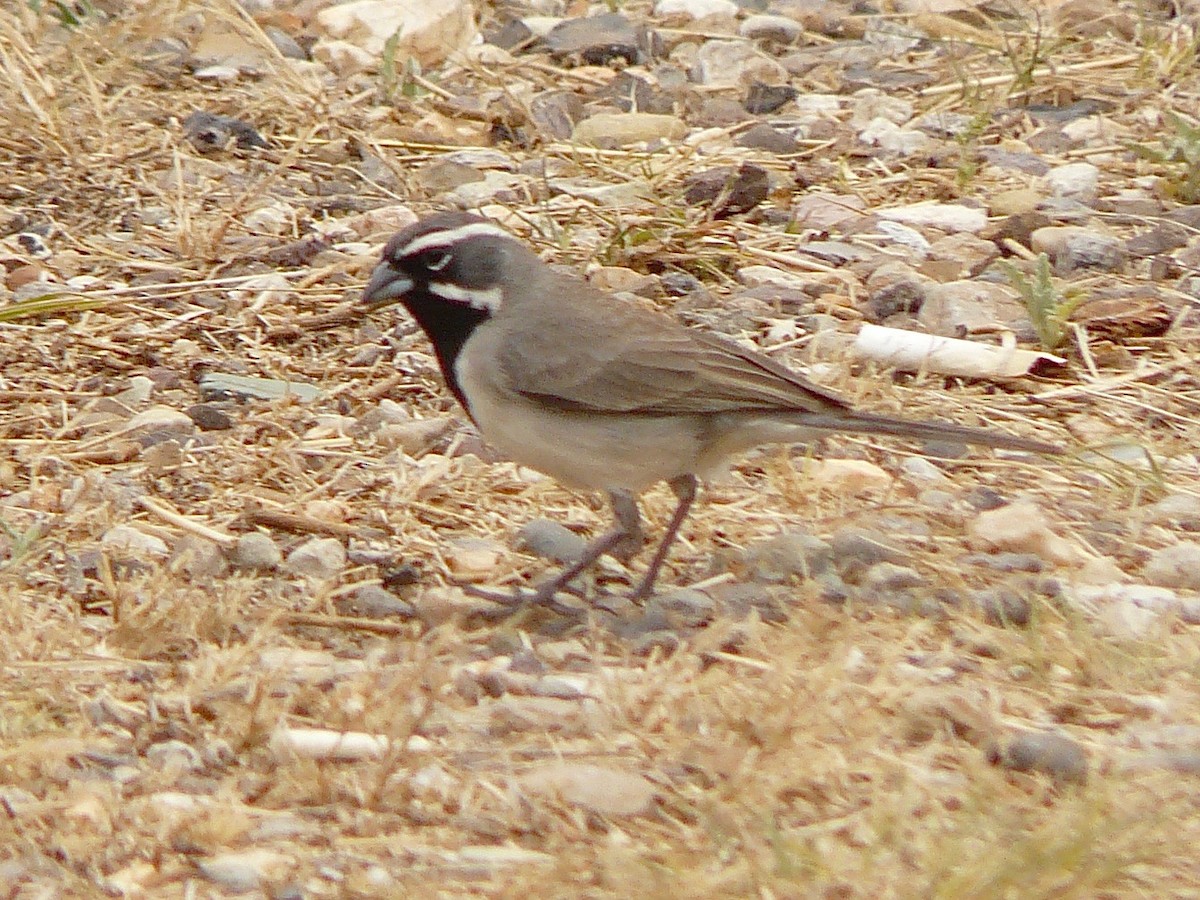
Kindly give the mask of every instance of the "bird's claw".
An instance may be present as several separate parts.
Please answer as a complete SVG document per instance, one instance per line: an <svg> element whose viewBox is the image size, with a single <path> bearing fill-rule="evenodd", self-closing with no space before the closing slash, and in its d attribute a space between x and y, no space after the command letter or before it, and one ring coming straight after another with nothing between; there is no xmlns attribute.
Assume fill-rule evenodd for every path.
<svg viewBox="0 0 1200 900"><path fill-rule="evenodd" d="M535 590L518 588L510 592L495 591L470 585L462 585L462 590L469 596L499 604L501 608L496 611L496 618L503 618L513 614L520 608L533 607L543 607L561 615L572 616L579 616L586 607L565 603L557 598L560 593L569 593L581 598L583 593L578 590L551 584Z"/></svg>

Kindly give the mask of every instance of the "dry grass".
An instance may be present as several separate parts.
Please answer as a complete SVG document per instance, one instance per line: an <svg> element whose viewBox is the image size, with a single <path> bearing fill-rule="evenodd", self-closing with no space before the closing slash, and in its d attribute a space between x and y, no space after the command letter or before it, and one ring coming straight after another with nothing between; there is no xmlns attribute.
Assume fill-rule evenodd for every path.
<svg viewBox="0 0 1200 900"><path fill-rule="evenodd" d="M607 618L572 628L534 616L490 626L461 617L444 580L454 538L483 535L507 543L516 525L544 514L592 531L605 521L601 506L485 456L462 426L416 460L320 417L359 414L387 395L429 419L451 412L422 342L410 333L373 361L346 363L382 338L378 325L337 312L362 287L374 247L326 248L299 261L280 251L318 225L402 201L428 208L416 172L451 148L417 133L437 108L437 92L388 105L373 74L322 83L273 59L267 76L214 87L143 53L151 42L220 19L257 41L261 36L229 3L150 4L67 30L20 2L0 12L0 158L7 176L0 202L6 232L44 230L58 277L93 276L87 291L60 293L52 306L0 309L0 623L0 881L9 896L219 896L202 867L224 851L271 850L264 891L303 885L305 896L1200 897L1195 762L1200 733L1197 631L1167 615L1142 637L1117 637L1075 608L1035 595L1024 580L964 565L966 516L929 509L903 481L888 495L843 497L821 490L788 453L758 454L707 495L673 559L679 583L711 576L713 561L792 527L826 536L849 524L920 523L904 550L932 585L957 590L1009 584L1035 598L1030 628L997 628L966 607L925 619L880 606L831 605L807 582L763 589L787 614L726 616L651 652ZM1081 457L1050 466L972 458L949 469L952 493L984 485L1009 498L1034 497L1059 533L1136 576L1147 555L1178 536L1146 521L1141 508L1168 493L1198 494L1195 298L1179 293L1179 318L1168 334L1074 362L1069 375L1003 392L856 371L838 351L823 357L822 379L870 408L1075 435L1077 446L1136 438L1156 463L1149 469ZM1148 21L1137 38L1052 42L1050 63L1034 58L1030 37L985 30L947 55L913 53L910 64L938 72L937 84L911 95L919 107L972 113L1099 92L1116 100L1111 117L1131 140L1156 140L1144 108L1190 106L1197 90L1185 24ZM598 181L649 180L658 206L629 211L515 200L513 227L560 263L676 264L722 290L736 265L776 261L789 246L775 226L709 221L677 204L682 177L701 163L690 149L648 155L549 144L513 154L546 157ZM381 568L357 557L331 582L245 574L196 575L179 551L186 537L243 533L255 508L323 524L351 544L421 568L421 583L405 590L425 620L373 624L336 616L336 601L379 579ZM315 404L253 402L237 409L235 427L186 441L175 464L146 455L118 395L140 373L162 378L153 402L183 409L197 401L196 377L210 369L315 383L326 392ZM836 141L814 141L787 166L826 166L831 186L875 205L990 194L1016 186L1009 175L881 163ZM556 759L643 774L657 794L645 815L608 815L531 790L530 779ZM1078 786L993 765L993 750L1015 733L1061 729L1088 751L1092 775ZM382 758L347 762L282 759L270 747L279 723L387 735L393 749ZM273 147L256 155L199 156L177 126L194 107L238 116L269 132ZM98 542L111 527L128 522L165 541L173 555L130 568ZM458 69L437 82L451 91L557 77L527 63L511 74ZM857 281L829 270L823 310L853 324ZM284 234L254 232L245 217L277 200L303 213ZM1152 172L1147 162L1116 151L1094 154L1112 187ZM897 467L895 445L847 438L824 449ZM576 678L579 696L545 696L512 673ZM509 551L496 579L539 571L541 563ZM265 293L248 278L280 272L287 288ZM655 491L644 505L661 523L670 496ZM759 339L769 323L751 318L734 328ZM1136 288L1148 275L1135 265L1120 278ZM1146 760L1178 751L1176 769ZM780 357L804 361L802 341ZM305 537L273 532L287 548Z"/></svg>

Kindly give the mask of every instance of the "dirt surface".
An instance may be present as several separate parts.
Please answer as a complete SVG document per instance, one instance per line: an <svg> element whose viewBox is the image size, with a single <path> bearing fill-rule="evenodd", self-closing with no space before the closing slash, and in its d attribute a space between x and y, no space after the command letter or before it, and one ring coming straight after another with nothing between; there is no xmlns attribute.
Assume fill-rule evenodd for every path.
<svg viewBox="0 0 1200 900"><path fill-rule="evenodd" d="M685 57L742 22L664 21L639 2L619 11L664 38L655 60L587 65L527 43L468 64L356 71L281 57L268 30L308 43L316 4L241 9L231 3L10 5L0 11L0 619L0 896L371 897L1182 897L1199 895L1200 605L1196 251L1195 21L1184 12L1076 0L1022 11L891 9L881 16L820 3L791 44L754 43L800 94L781 112L733 115L747 87L687 86ZM753 454L705 491L664 574L664 594L640 609L620 599L644 562L604 564L577 616L498 607L463 595L458 581L508 588L538 580L553 564L520 549L518 531L544 517L588 536L607 526L606 508L491 454L447 396L427 343L398 310L366 318L354 304L388 234L420 214L458 204L481 206L555 263L766 350L867 409L995 427L1062 443L1061 459L972 451L947 461L905 442L850 437ZM901 374L854 358L848 343L863 322L929 328L890 285L964 281L1005 287L1022 347L1039 347L1012 285L1037 279L1031 227L1076 226L1113 252L1055 259L1053 297L1077 308L1057 350L1067 361L1006 382ZM648 146L585 146L536 97L578 121L624 110L596 94L618 78L670 63L686 74L664 108L680 131ZM875 213L927 201L988 213L987 227L947 249L938 222L883 228ZM957 115L958 127L904 152L868 143L869 106L885 120ZM881 22L920 37L863 69L849 55L873 47ZM815 194L834 194L856 218L816 227L802 205ZM1054 172L1081 162L1096 166L1098 187L1056 194ZM766 123L796 142L784 152L739 146L749 127ZM793 127L807 96L841 101L823 124ZM708 192L691 175L748 164L758 171ZM199 49L214 42L246 58L213 77ZM662 488L643 498L651 527L662 527L673 498ZM536 10L481 8L483 32ZM795 280L758 285L748 267L767 265Z"/></svg>

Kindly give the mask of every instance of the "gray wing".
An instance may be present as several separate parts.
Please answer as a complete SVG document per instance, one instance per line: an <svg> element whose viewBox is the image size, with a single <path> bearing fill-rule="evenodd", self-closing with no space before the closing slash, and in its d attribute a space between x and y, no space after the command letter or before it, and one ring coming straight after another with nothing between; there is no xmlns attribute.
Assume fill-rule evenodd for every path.
<svg viewBox="0 0 1200 900"><path fill-rule="evenodd" d="M842 400L763 355L743 348L729 341L685 327L664 314L598 292L574 280L562 280L547 288L558 295L556 302L539 304L533 329L527 319L519 329L508 329L499 344L501 369L514 391L551 406L604 413L686 414L760 410L834 413L849 409Z"/></svg>

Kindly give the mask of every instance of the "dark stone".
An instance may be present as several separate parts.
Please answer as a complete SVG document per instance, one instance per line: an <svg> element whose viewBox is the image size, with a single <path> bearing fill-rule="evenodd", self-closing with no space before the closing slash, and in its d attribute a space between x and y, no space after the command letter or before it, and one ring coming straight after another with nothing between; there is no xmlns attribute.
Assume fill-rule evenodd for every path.
<svg viewBox="0 0 1200 900"><path fill-rule="evenodd" d="M1010 252L1004 245L1005 240L1012 240L1025 247L1031 247L1031 235L1034 231L1051 223L1049 217L1037 212L1016 214L1009 216L997 224L989 226L980 236L995 243L1005 254Z"/></svg>
<svg viewBox="0 0 1200 900"><path fill-rule="evenodd" d="M751 164L744 164L736 168L722 167L699 173L688 180L684 198L688 204L709 206L713 208L715 218L723 218L750 210L766 199L769 194L769 178L765 169Z"/></svg>
<svg viewBox="0 0 1200 900"><path fill-rule="evenodd" d="M269 146L254 127L243 121L232 117L198 110L189 115L183 124L184 136L200 153L205 154L227 150L232 146L242 150L264 148Z"/></svg>
<svg viewBox="0 0 1200 900"><path fill-rule="evenodd" d="M185 410L186 415L202 430L206 431L221 430L230 430L234 425L234 420L225 412L215 405L210 403L200 403L192 406Z"/></svg>
<svg viewBox="0 0 1200 900"><path fill-rule="evenodd" d="M1125 249L1130 256L1137 258L1152 257L1185 246L1188 242L1190 236L1186 228L1173 222L1167 222L1133 237L1126 242Z"/></svg>
<svg viewBox="0 0 1200 900"><path fill-rule="evenodd" d="M339 615L366 618L388 618L392 617L409 618L415 617L416 611L413 605L377 585L364 585L352 595L339 597L334 600L334 607Z"/></svg>
<svg viewBox="0 0 1200 900"><path fill-rule="evenodd" d="M558 140L564 140L570 137L577 122L584 117L583 103L578 95L571 91L558 90L544 92L534 97L530 103L530 117L543 135Z"/></svg>
<svg viewBox="0 0 1200 900"><path fill-rule="evenodd" d="M534 35L530 28L521 21L515 19L506 22L502 25L488 29L484 32L483 37L485 42L510 51L532 42Z"/></svg>
<svg viewBox="0 0 1200 900"><path fill-rule="evenodd" d="M919 311L925 299L925 288L918 282L914 281L900 280L873 293L868 299L865 309L871 322L880 323L897 314L915 314Z"/></svg>
<svg viewBox="0 0 1200 900"><path fill-rule="evenodd" d="M982 486L976 486L968 489L964 494L963 499L976 510L982 511L995 510L1007 505L1009 501L993 489Z"/></svg>
<svg viewBox="0 0 1200 900"><path fill-rule="evenodd" d="M760 82L754 82L749 89L746 97L742 104L746 111L754 115L762 115L772 113L795 98L798 94L798 90L789 85L770 85Z"/></svg>
<svg viewBox="0 0 1200 900"><path fill-rule="evenodd" d="M752 127L740 135L735 142L738 146L762 150L770 153L782 155L798 152L800 145L792 136L763 122Z"/></svg>
<svg viewBox="0 0 1200 900"><path fill-rule="evenodd" d="M1032 617L1032 605L1028 598L1009 588L1003 586L976 592L972 597L987 622L992 625L1024 628L1029 625Z"/></svg>
<svg viewBox="0 0 1200 900"><path fill-rule="evenodd" d="M557 57L577 55L587 64L601 66L608 65L615 60L621 59L632 65L639 62L639 37L637 29L630 20L618 13L608 13L597 16L569 19L559 23L544 37L544 45Z"/></svg>
<svg viewBox="0 0 1200 900"><path fill-rule="evenodd" d="M660 276L661 287L668 296L683 297L703 289L703 283L694 276L685 272L666 272Z"/></svg>
<svg viewBox="0 0 1200 900"><path fill-rule="evenodd" d="M1010 151L995 147L982 147L977 151L980 158L990 165L1000 168L1013 170L1036 176L1044 176L1050 169L1049 163L1042 157L1036 154Z"/></svg>
<svg viewBox="0 0 1200 900"><path fill-rule="evenodd" d="M627 72L620 72L604 86L590 95L592 99L610 104L623 112L630 112L634 111L657 114L674 114L674 99L669 95L656 89L645 79Z"/></svg>
<svg viewBox="0 0 1200 900"><path fill-rule="evenodd" d="M1034 732L1020 735L1012 740L1007 747L993 754L993 761L1012 770L1022 772L1040 772L1049 776L1056 782L1081 784L1086 781L1088 773L1088 760L1086 752L1076 741L1065 735L1053 732Z"/></svg>

